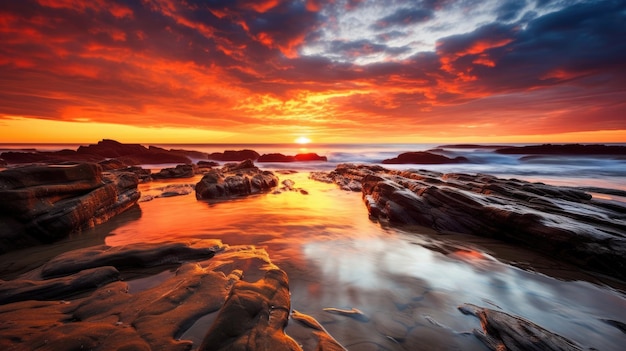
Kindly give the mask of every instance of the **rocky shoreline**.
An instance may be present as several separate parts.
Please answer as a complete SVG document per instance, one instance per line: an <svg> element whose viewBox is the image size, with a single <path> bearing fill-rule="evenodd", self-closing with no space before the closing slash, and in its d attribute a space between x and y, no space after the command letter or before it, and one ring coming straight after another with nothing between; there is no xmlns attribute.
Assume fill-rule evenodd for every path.
<svg viewBox="0 0 626 351"><path fill-rule="evenodd" d="M344 190L360 191L371 218L397 225L418 225L432 228L442 233L459 233L490 237L526 247L561 259L587 269L622 280L626 279L626 206L593 198L590 194L580 190L512 179L501 179L489 175L447 174L423 170L398 171L376 166L341 164L332 172L312 172L311 177L316 180L335 183Z"/></svg>
<svg viewBox="0 0 626 351"><path fill-rule="evenodd" d="M312 316L292 310L288 275L273 263L265 250L245 245L230 246L218 240L195 240L187 242L169 242L112 247L101 245L63 252L39 267L10 280L0 280L0 344L8 349L183 350L277 349L294 350L345 350ZM103 141L97 145L81 148L73 153L64 152L25 157L28 161L50 163L14 167L0 172L0 224L0 253L50 242L93 227L152 198L195 193L197 200L211 201L272 192L298 191L306 196L307 190L295 188L292 180L279 178L283 173L259 170L248 156L271 162L326 161L318 155L288 156L277 154L260 155L252 150L233 151L210 155L184 150L169 150ZM343 190L360 192L371 219L397 226L417 225L432 228L441 233L460 233L493 238L534 250L620 280L626 280L626 206L596 199L583 190L476 174L446 174L422 170L395 171L379 166L342 164L330 172L311 172L311 179L336 184ZM489 349L532 349L583 350L580 346L525 319L504 312L466 304L458 309L479 318L484 329L473 332ZM158 195L142 197L137 186L142 181L193 177L202 174L199 183L163 187ZM184 335L201 320L210 320L201 344L193 344ZM158 159L180 164L153 174L135 165ZM432 158L429 153L414 153L397 159L419 162L464 162L468 160ZM368 318L356 310L329 309L328 313L337 313L355 318ZM207 161L192 163L190 157L241 162L220 164ZM393 334L391 341L402 342L402 336ZM284 332L289 320L292 336ZM14 153L9 153L9 162L15 163ZM623 321L611 321L612 325L623 326Z"/></svg>

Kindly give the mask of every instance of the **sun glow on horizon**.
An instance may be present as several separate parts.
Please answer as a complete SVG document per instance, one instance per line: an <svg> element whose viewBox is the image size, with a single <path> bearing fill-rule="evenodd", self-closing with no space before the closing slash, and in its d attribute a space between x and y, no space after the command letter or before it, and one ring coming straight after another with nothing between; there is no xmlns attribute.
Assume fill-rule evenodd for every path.
<svg viewBox="0 0 626 351"><path fill-rule="evenodd" d="M311 139L308 138L304 136L300 136L294 140L295 143L300 144L302 145L307 144L311 142Z"/></svg>

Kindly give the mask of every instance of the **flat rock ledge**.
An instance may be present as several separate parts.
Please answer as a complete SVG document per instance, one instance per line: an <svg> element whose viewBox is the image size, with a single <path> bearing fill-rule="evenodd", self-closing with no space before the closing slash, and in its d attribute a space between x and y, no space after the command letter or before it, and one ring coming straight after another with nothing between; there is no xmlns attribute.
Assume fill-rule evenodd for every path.
<svg viewBox="0 0 626 351"><path fill-rule="evenodd" d="M589 194L580 190L512 179L501 179L490 175L446 174L423 170L394 171L377 166L342 164L330 173L311 173L312 179L339 184L342 189L362 192L362 196L371 218L397 225L416 225L430 227L440 232L454 232L489 237L524 246L577 265L586 270L591 270L626 281L626 207L616 202L595 199Z"/></svg>
<svg viewBox="0 0 626 351"><path fill-rule="evenodd" d="M5 349L18 350L212 350L302 350L302 343L285 334L284 329L291 317L289 285L286 273L273 264L264 250L249 246L227 246L216 240L198 240L188 243L162 243L131 245L118 247L101 246L68 252L55 258L42 267L13 280L0 282L0 345ZM329 334L314 327L299 326L297 335L308 340L319 340L310 350L345 350ZM298 313L298 320L311 317Z"/></svg>
<svg viewBox="0 0 626 351"><path fill-rule="evenodd" d="M103 172L102 167L94 162L71 165L55 165L39 166L35 165L9 169L0 172L0 246L0 254L16 249L54 241L70 234L95 226L128 209L138 201L140 194L137 189L138 179L136 173L124 172Z"/></svg>
<svg viewBox="0 0 626 351"><path fill-rule="evenodd" d="M250 159L239 163L230 163L225 165L220 169L210 169L195 186L196 196L197 199L219 199L258 194L269 192L279 184L279 178L273 172L260 170Z"/></svg>

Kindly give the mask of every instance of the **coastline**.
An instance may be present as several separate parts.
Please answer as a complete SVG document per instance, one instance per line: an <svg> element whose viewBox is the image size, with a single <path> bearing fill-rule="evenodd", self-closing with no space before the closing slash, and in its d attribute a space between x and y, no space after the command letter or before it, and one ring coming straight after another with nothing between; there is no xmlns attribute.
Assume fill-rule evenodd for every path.
<svg viewBox="0 0 626 351"><path fill-rule="evenodd" d="M379 344L398 349L420 342L435 345L463 344L467 349L484 350L484 344L465 332L477 327L477 321L471 317L464 317L455 307L465 303L494 306L521 316L585 345L618 350L619 330L597 319L584 318L581 326L574 326L568 318L592 311L605 319L619 321L622 312L619 307L625 298L621 285L562 263L517 247L488 239L448 233L438 234L423 227L399 227L371 221L359 194L341 190L333 185L308 180L308 171L300 170L291 174L278 174L281 181L292 178L294 188L306 190L307 194L287 190L231 200L197 201L192 194L152 199L72 238L48 246L50 256L69 250L70 245L93 247L98 243L116 247L152 242L218 239L230 246L254 244L257 248L265 250L273 263L288 273L293 308L317 319L340 344L351 349ZM201 175L190 178L156 180L137 185L143 194L169 185L197 183ZM192 328L185 336L198 345L213 319L209 318ZM369 320L364 322L347 315L335 315L323 310L330 307L345 310L357 307ZM177 268L168 267L170 274L140 273L158 287ZM414 327L400 327L397 323L407 317L408 311ZM545 312L545 306L559 306L561 316ZM298 335L299 331L293 329L298 322L291 322L286 330L289 335ZM606 302L600 304L586 299L603 295ZM259 272L250 274L250 281L260 277ZM298 165L291 163L283 165L282 170ZM394 344L386 335L403 342ZM609 340L598 342L600 334ZM569 291L566 297L556 291ZM274 164L262 165L267 170ZM446 272L444 277L433 272ZM79 243L87 236L92 239Z"/></svg>

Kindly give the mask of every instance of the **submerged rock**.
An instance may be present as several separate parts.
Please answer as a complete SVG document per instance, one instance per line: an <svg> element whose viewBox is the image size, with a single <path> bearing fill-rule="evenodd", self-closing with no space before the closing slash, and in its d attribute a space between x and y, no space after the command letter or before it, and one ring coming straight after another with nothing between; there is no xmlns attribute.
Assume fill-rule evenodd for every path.
<svg viewBox="0 0 626 351"><path fill-rule="evenodd" d="M591 195L573 188L561 187L512 179L502 179L487 175L445 174L421 170L395 171L373 166L339 165L335 171L318 175L311 178L334 182L348 191L354 188L347 185L357 181L362 187L362 196L371 218L399 225L419 225L433 228L441 232L453 232L490 237L527 247L573 263L581 267L622 279L626 279L626 207L593 199Z"/></svg>
<svg viewBox="0 0 626 351"><path fill-rule="evenodd" d="M250 159L237 164L226 164L221 170L215 169L210 169L196 185L196 197L199 199L214 199L257 194L268 192L273 188L277 186L279 178L269 171L262 171L254 165Z"/></svg>
<svg viewBox="0 0 626 351"><path fill-rule="evenodd" d="M134 173L118 172L111 173L103 172L101 166L91 163L74 165L60 166L30 166L11 169L0 172L0 249L0 253L16 249L54 241L64 237L71 233L83 230L104 222L134 205L140 197L137 189L138 179Z"/></svg>

